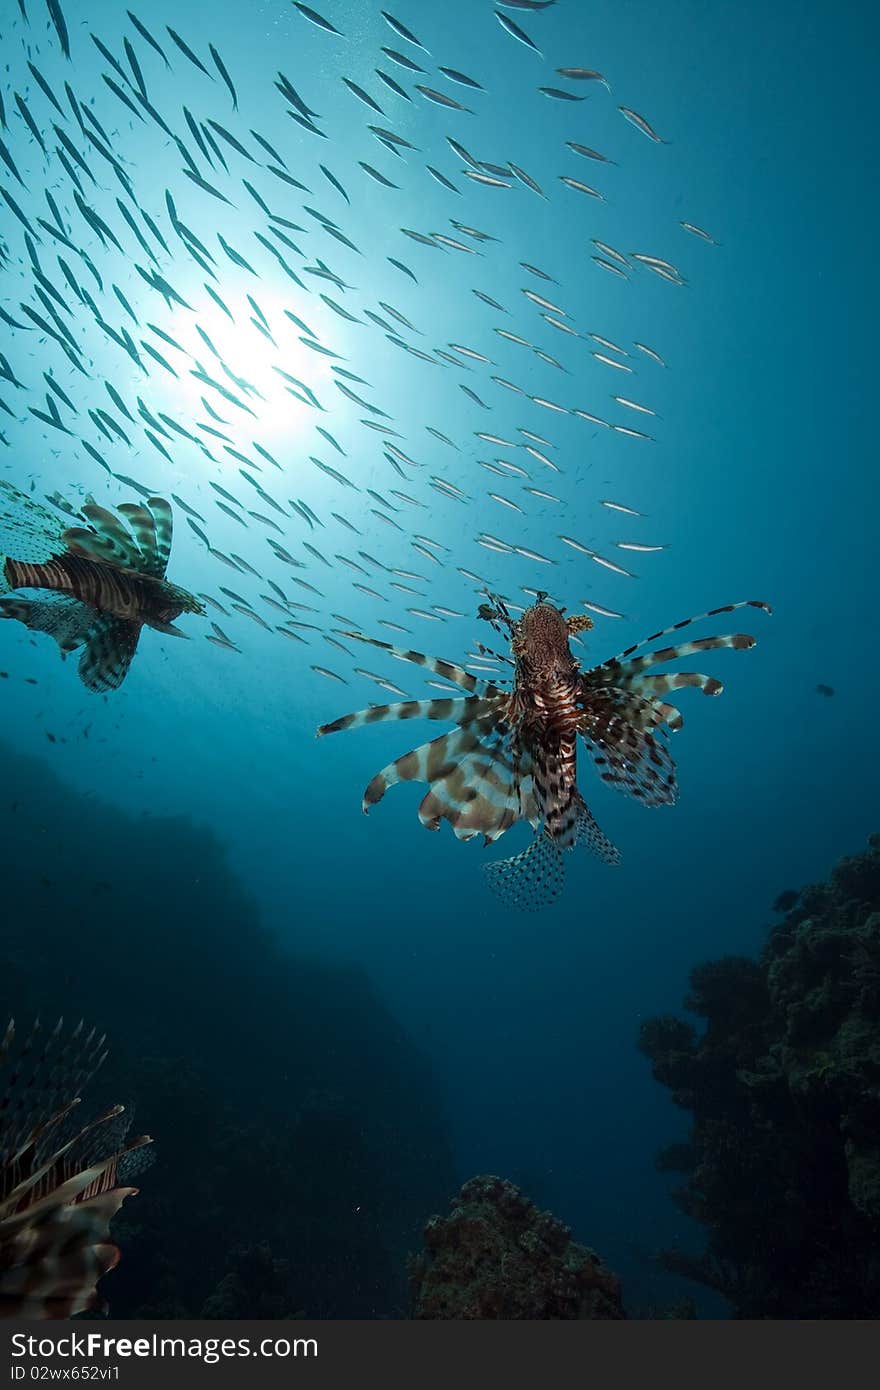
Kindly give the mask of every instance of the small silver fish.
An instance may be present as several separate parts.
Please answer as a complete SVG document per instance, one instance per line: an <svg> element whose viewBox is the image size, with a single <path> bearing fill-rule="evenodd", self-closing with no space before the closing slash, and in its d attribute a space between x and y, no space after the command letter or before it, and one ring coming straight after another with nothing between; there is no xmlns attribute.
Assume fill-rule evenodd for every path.
<svg viewBox="0 0 880 1390"><path fill-rule="evenodd" d="M657 134L645 118L633 110L624 106L619 106L618 109L627 120L654 142L667 144L668 142Z"/></svg>
<svg viewBox="0 0 880 1390"><path fill-rule="evenodd" d="M309 668L316 673L326 678L342 683L348 683L345 679L336 673L328 669L318 665L313 665Z"/></svg>
<svg viewBox="0 0 880 1390"><path fill-rule="evenodd" d="M697 236L712 245L719 245L720 243L708 232L696 225L687 221L681 221L680 226L685 230Z"/></svg>

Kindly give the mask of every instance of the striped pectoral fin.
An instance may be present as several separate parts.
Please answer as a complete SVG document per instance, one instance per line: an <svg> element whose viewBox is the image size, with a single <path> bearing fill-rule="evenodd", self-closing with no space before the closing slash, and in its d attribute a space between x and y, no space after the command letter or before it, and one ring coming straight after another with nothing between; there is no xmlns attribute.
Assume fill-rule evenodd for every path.
<svg viewBox="0 0 880 1390"><path fill-rule="evenodd" d="M364 793L363 806L365 813L382 799L391 786L403 781L425 782L431 785L442 780L457 767L463 758L480 745L480 733L471 728L458 728L418 747L396 759L374 776Z"/></svg>
<svg viewBox="0 0 880 1390"><path fill-rule="evenodd" d="M118 618L103 614L93 625L88 635L86 646L78 665L78 673L84 685L91 690L99 693L119 688L127 673L136 650L142 626L139 621Z"/></svg>
<svg viewBox="0 0 880 1390"><path fill-rule="evenodd" d="M25 599L14 597L0 599L0 616L16 620L31 630L44 632L53 637L64 655L83 645L95 624L98 615L94 609L78 600L61 594L47 593L33 599Z"/></svg>
<svg viewBox="0 0 880 1390"><path fill-rule="evenodd" d="M535 911L550 905L560 894L564 885L564 863L562 851L545 832L539 832L526 849L514 856L485 865L484 872L492 888L503 900L507 906L523 911Z"/></svg>
<svg viewBox="0 0 880 1390"><path fill-rule="evenodd" d="M683 620L668 627L657 631L623 651L609 661L595 669L587 675L598 674L609 668L620 669L636 651L640 651L661 638L676 633L693 624L709 618L751 607L772 613L770 605L763 601L749 600L720 607L699 615ZM684 655L693 650L706 650L706 646L693 648L684 643L682 649L670 648L666 652L675 651L677 655ZM741 648L753 646L756 640L746 635L739 635ZM734 640L730 638L706 639L720 646L734 645ZM658 659L673 659L666 654ZM651 654L652 658L658 654Z"/></svg>
<svg viewBox="0 0 880 1390"><path fill-rule="evenodd" d="M724 649L749 650L755 645L755 640L751 635L738 633L698 639L668 647L620 662L606 663L604 667L596 668L598 672L606 672L607 681L598 680L596 684L611 684L624 689L637 689L641 687L645 672L657 665L707 651ZM710 677L682 680L681 685L698 685L700 681L711 682ZM720 693L721 683L716 682L718 688L707 693ZM594 673L588 671L587 678Z"/></svg>
<svg viewBox="0 0 880 1390"><path fill-rule="evenodd" d="M422 718L437 721L449 721L463 726L483 717L506 704L506 695L489 700L476 696L471 698L439 699L398 702L375 706L343 716L318 728L317 737L374 723Z"/></svg>
<svg viewBox="0 0 880 1390"><path fill-rule="evenodd" d="M95 1308L100 1300L96 1285L119 1262L120 1250L109 1238L109 1225L127 1197L137 1191L133 1188L119 1188L87 1203L52 1207L3 1244L9 1262L0 1274L0 1318L47 1319L68 1318ZM5 1235L0 1222L0 1240Z"/></svg>
<svg viewBox="0 0 880 1390"><path fill-rule="evenodd" d="M443 659L433 657L411 650L401 648L358 632L351 631L341 634L352 640L356 640L375 647L386 652L397 659L418 665L435 674L454 683L473 694L486 697L499 696L505 694L503 689L491 682L479 679L459 666Z"/></svg>
<svg viewBox="0 0 880 1390"><path fill-rule="evenodd" d="M584 712L579 727L601 779L648 806L671 804L677 799L677 784L674 764L663 737L662 724L668 707L657 703L657 707L634 691L618 690L613 687L583 695Z"/></svg>
<svg viewBox="0 0 880 1390"><path fill-rule="evenodd" d="M429 829L438 830L443 819L448 821L458 839L468 840L481 835L487 844L497 839L524 816L519 786L523 763L508 730L484 723L476 746L462 757L449 772L432 783L419 808L420 821Z"/></svg>

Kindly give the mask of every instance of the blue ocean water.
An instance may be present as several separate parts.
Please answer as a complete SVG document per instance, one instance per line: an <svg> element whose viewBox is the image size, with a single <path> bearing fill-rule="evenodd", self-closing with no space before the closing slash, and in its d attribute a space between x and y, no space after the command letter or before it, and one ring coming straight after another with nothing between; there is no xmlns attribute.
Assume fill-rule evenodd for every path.
<svg viewBox="0 0 880 1390"><path fill-rule="evenodd" d="M502 30L489 0L404 4L394 11L424 47L402 40L368 0L323 0L332 35L286 3L220 7L189 0L138 12L168 56L167 68L115 3L65 4L70 61L41 3L2 7L7 165L0 178L31 230L4 203L0 231L3 354L19 385L3 380L1 476L26 490L114 506L136 495L101 466L186 503L229 566L210 554L177 504L170 577L228 610L179 620L189 642L145 631L126 684L105 698L86 692L48 638L0 623L6 740L49 765L69 788L135 816L180 816L212 831L264 923L303 957L361 967L396 1020L431 1061L458 1175L498 1171L557 1213L620 1274L633 1307L672 1301L682 1290L646 1257L660 1245L700 1245L701 1233L673 1208L652 1154L685 1128L633 1044L643 1019L678 1008L688 970L704 957L759 950L779 890L820 879L875 826L877 776L874 525L877 497L871 426L874 132L869 100L876 18L866 6L719 4L559 3L540 13L501 9L535 41L541 56ZM582 661L599 662L667 624L739 599L764 598L775 612L746 611L756 650L704 658L726 686L719 702L683 692L684 730L673 739L682 795L674 809L645 810L604 788L583 756L580 784L599 822L624 854L618 869L573 855L564 896L541 915L513 914L492 896L480 869L490 851L421 830L413 788L396 789L364 819L360 794L376 770L435 729L387 724L315 743L317 724L389 696L359 666L425 698L421 673L338 635L348 628L459 662L495 636L475 617L483 586L523 606L539 588L572 611L599 605ZM133 45L150 101L223 202L184 176L184 156L139 100L123 40ZM449 136L480 161L525 170L544 195L509 174L501 188L472 181ZM119 923L124 968L126 862L94 845ZM79 210L54 124L84 157L80 198L118 238L122 251ZM64 84L101 123L131 194L79 126ZM122 199L183 306L144 282L146 259L116 201ZM181 111L231 133L248 158L209 126L229 169L201 155ZM296 122L274 83L279 68L312 111L317 134ZM206 274L171 225L165 193L210 255ZM294 602L300 642L281 635L270 579ZM68 434L41 422L48 370L73 404L53 396ZM21 305L69 331L80 371ZM624 256L626 278L596 264L594 238ZM256 130L278 151L300 190L273 174ZM137 403L203 441L158 434ZM87 409L109 411L128 437L104 438ZM676 266L684 284L657 276L633 252ZM46 139L46 157L20 117L17 91ZM555 69L582 65L609 83L561 79ZM157 913L174 922L176 885L165 881ZM236 111L207 45L220 53L237 91ZM170 24L209 69L200 73L168 35ZM261 998L240 997L241 1017L259 1026ZM417 82L471 109L453 110L419 94ZM625 120L620 105L644 115L660 142ZM138 108L136 117L101 79L107 72ZM115 74L88 35L97 35L127 75ZM238 651L206 642L215 620ZM407 102L375 76L379 66L411 95ZM574 154L567 140L601 151L608 163ZM474 78L480 90L447 79L440 64ZM420 65L416 73L382 54L383 44ZM633 572L623 576L590 559L587 548ZM99 321L134 339L136 361ZM555 468L526 453L530 430ZM72 249L54 237L53 197ZM382 109L372 111L341 79L357 83ZM96 310L64 280L59 254ZM616 549L619 542L667 547L652 554ZM395 155L369 127L403 138ZM61 110L37 84L27 60L41 71ZM541 94L540 86L565 88L579 103ZM587 183L601 199L562 184L561 175ZM400 230L457 241L426 246ZM229 516L211 482L234 494ZM207 925L181 915L182 937ZM191 373L219 380L239 405ZM301 285L269 254L273 242Z"/></svg>

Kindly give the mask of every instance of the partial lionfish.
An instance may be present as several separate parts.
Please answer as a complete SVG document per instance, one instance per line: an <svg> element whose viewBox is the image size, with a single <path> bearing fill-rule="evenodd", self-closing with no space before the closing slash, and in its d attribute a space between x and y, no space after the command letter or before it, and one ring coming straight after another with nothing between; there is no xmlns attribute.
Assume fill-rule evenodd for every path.
<svg viewBox="0 0 880 1390"><path fill-rule="evenodd" d="M80 1092L104 1060L104 1038L79 1026L65 1040L61 1020L47 1037L37 1022L16 1050L13 1021L0 1041L0 1318L68 1318L98 1305L97 1281L119 1262L119 1250L109 1239L109 1224L127 1197L137 1194L137 1187L118 1185L125 1169L130 1177L139 1162L130 1156L152 1142L148 1135L125 1141L129 1121L118 1104L80 1128L72 1122Z"/></svg>
<svg viewBox="0 0 880 1390"><path fill-rule="evenodd" d="M88 688L98 692L118 688L126 676L144 624L169 635L184 636L172 623L183 612L202 614L206 611L198 598L164 579L172 541L172 511L167 500L151 496L145 504L122 503L117 510L126 521L89 499L80 510L84 525L66 526L57 516L5 480L0 480L0 591L25 588L54 591L32 599L0 598L0 617L16 619L31 629L51 634L64 655L81 646L85 648L78 664L79 677Z"/></svg>
<svg viewBox="0 0 880 1390"><path fill-rule="evenodd" d="M718 679L693 672L648 672L659 663L718 648L749 649L756 639L745 634L705 637L635 656L654 641L698 621L749 606L772 611L760 600L727 605L657 632L604 663L582 672L568 639L593 627L588 615L566 616L543 596L515 622L500 599L481 606L480 615L509 636L516 671L512 691L450 663L355 633L345 634L421 666L468 691L467 697L433 699L375 706L320 726L318 736L385 720L420 718L452 721L458 728L396 759L371 780L363 797L364 812L381 800L388 788L399 781L426 781L430 788L418 811L423 825L435 831L447 819L460 840L482 835L488 845L518 821L527 820L538 833L524 852L486 867L494 886L519 907L539 907L551 901L563 887L563 852L583 844L608 863L619 862L619 853L599 828L576 784L577 737L583 738L603 781L650 806L674 803L677 797L675 768L663 736L682 727L682 714L661 697L688 685L715 696L723 689Z"/></svg>

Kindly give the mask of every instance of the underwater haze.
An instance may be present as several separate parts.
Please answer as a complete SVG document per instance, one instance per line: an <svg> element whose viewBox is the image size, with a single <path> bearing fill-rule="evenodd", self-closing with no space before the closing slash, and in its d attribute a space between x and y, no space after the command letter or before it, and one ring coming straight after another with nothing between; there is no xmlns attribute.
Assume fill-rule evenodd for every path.
<svg viewBox="0 0 880 1390"><path fill-rule="evenodd" d="M0 639L8 924L0 928L0 1014L86 1017L110 1035L114 1095L132 1097L157 1153L120 1220L121 1267L101 1286L114 1314L197 1315L231 1268L246 1291L220 1311L377 1317L406 1314L406 1258L427 1219L474 1173L502 1174L559 1217L618 1274L634 1315L696 1297L700 1314L727 1316L730 1303L661 1269L656 1249L701 1250L705 1234L675 1207L653 1154L688 1131L634 1044L645 1019L677 1010L689 970L703 959L759 951L781 890L822 879L877 826L876 616L873 278L876 12L866 4L578 2L517 6L472 0L327 0L226 5L160 0L142 9L89 0L1 0L0 478L42 510L22 511L18 535L85 524L80 509L167 498L174 518L168 578L206 609L173 617L180 634L145 627L116 688L87 689L45 628L4 597ZM482 682L511 678L507 640L477 615L498 598L515 621L539 596L594 623L571 641L584 671L683 619L750 599L769 604L709 618L680 639L746 632L754 650L709 650L685 665L724 681L720 699L677 690L685 727L670 738L681 792L676 806L640 806L604 783L582 749L578 785L621 863L566 853L564 889L538 913L494 895L483 865L527 849L533 833L520 823L489 847L419 825L420 791L402 785L363 816L362 793L379 768L445 729L417 718L315 739L318 726L369 706L462 690L352 634L457 663ZM209 1173L223 1171L225 1145L268 1154L282 1130L296 1154L283 1201L219 1237L226 1212L183 1134L194 1095L215 1096ZM187 1210L217 1269L204 1289L176 1276L188 1244L165 1233ZM228 1250L265 1243L286 1267L283 1297L247 1300L248 1281L268 1277ZM229 1159L229 1186L261 1180ZM30 561L4 528L2 555Z"/></svg>

